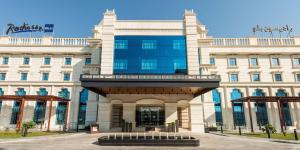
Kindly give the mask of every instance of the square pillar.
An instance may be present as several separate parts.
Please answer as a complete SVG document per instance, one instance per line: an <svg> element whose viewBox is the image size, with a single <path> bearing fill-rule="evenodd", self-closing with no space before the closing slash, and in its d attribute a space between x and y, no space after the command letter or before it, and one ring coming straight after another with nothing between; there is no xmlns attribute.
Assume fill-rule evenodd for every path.
<svg viewBox="0 0 300 150"><path fill-rule="evenodd" d="M99 105L98 114L98 120L99 128L100 132L108 132L110 131L111 121L111 103L103 102L101 102L97 105Z"/></svg>
<svg viewBox="0 0 300 150"><path fill-rule="evenodd" d="M169 123L176 122L174 121L178 119L177 112L177 103L165 103L165 120L166 124Z"/></svg>
<svg viewBox="0 0 300 150"><path fill-rule="evenodd" d="M132 123L132 129L134 132L136 125L136 119L135 121L136 113L136 103L123 103L123 116L122 116L125 121L129 123Z"/></svg>
<svg viewBox="0 0 300 150"><path fill-rule="evenodd" d="M198 97L197 97L190 101L190 115L191 127L191 131L193 132L204 133L204 129L203 112L203 106L199 95Z"/></svg>

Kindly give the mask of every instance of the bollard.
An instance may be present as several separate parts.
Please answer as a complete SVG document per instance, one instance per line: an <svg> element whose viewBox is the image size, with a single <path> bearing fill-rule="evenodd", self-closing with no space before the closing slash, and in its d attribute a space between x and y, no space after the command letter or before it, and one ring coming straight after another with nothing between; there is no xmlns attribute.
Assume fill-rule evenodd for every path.
<svg viewBox="0 0 300 150"><path fill-rule="evenodd" d="M136 140L138 140L138 131L136 134Z"/></svg>
<svg viewBox="0 0 300 150"><path fill-rule="evenodd" d="M161 132L159 132L159 140L161 140Z"/></svg>
<svg viewBox="0 0 300 150"><path fill-rule="evenodd" d="M169 139L168 132L167 133L167 138L166 136L167 140Z"/></svg>
<svg viewBox="0 0 300 150"><path fill-rule="evenodd" d="M123 140L123 131L121 135L121 140Z"/></svg>
<svg viewBox="0 0 300 150"><path fill-rule="evenodd" d="M294 132L295 140L300 140L298 138L298 134L296 129L294 129Z"/></svg>
<svg viewBox="0 0 300 150"><path fill-rule="evenodd" d="M223 135L223 125L221 125L221 132Z"/></svg>
<svg viewBox="0 0 300 150"><path fill-rule="evenodd" d="M241 129L239 125L239 129L238 127L239 131L239 135L242 135Z"/></svg>
<svg viewBox="0 0 300 150"><path fill-rule="evenodd" d="M114 135L114 140L116 140L116 132Z"/></svg>
<svg viewBox="0 0 300 150"><path fill-rule="evenodd" d="M146 140L146 133L144 131L144 140Z"/></svg>
<svg viewBox="0 0 300 150"><path fill-rule="evenodd" d="M268 136L269 140L271 137L270 132L268 127L267 129L266 127L266 132Z"/></svg>

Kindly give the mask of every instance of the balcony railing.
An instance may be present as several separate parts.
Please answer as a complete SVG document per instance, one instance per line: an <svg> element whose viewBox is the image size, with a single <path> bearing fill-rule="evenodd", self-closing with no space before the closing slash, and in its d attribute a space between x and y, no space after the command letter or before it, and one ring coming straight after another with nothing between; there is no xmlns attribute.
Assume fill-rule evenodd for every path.
<svg viewBox="0 0 300 150"><path fill-rule="evenodd" d="M249 38L214 38L212 44L210 45L215 46L229 46L227 47L234 46L292 46L297 45L295 42L295 38L256 38L251 37Z"/></svg>
<svg viewBox="0 0 300 150"><path fill-rule="evenodd" d="M51 37L35 38L29 38L11 37L0 37L0 45L11 46L85 46L88 44L86 38L55 38Z"/></svg>
<svg viewBox="0 0 300 150"><path fill-rule="evenodd" d="M83 74L82 76L81 74L81 79L109 79L128 80L166 80L220 80L220 76L218 75L108 75L90 74Z"/></svg>

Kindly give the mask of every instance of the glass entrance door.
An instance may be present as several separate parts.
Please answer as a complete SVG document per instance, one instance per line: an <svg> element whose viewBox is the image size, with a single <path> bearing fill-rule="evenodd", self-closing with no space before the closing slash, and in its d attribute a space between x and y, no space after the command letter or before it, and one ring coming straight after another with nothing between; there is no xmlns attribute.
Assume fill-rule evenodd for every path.
<svg viewBox="0 0 300 150"><path fill-rule="evenodd" d="M137 106L136 118L137 126L156 126L163 125L164 123L164 112L163 107L157 106L139 106L138 108Z"/></svg>

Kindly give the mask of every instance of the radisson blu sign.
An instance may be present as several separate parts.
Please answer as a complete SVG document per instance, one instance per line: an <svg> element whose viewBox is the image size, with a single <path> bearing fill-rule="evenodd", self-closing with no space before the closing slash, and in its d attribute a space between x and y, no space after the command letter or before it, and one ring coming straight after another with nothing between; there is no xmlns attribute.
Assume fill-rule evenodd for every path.
<svg viewBox="0 0 300 150"><path fill-rule="evenodd" d="M22 25L18 26L17 26L13 24L7 24L8 27L6 31L6 35L10 34L26 32L40 32L49 33L53 33L54 24L45 24L44 26L38 25L30 25L27 23L23 23Z"/></svg>

